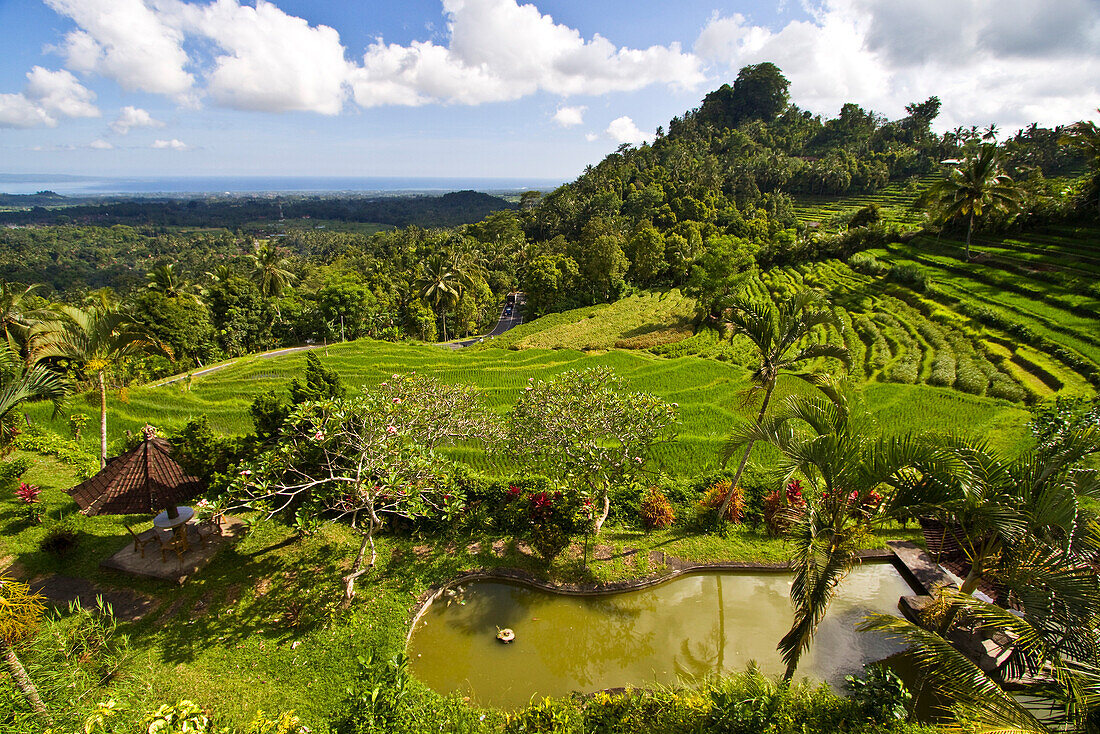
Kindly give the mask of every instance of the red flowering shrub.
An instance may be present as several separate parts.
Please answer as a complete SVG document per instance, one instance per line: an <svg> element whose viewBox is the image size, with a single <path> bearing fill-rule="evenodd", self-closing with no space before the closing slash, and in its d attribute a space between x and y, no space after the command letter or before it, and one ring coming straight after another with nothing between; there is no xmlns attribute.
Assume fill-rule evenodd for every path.
<svg viewBox="0 0 1100 734"><path fill-rule="evenodd" d="M15 491L15 495L21 499L25 504L30 505L39 502L40 487L22 482Z"/></svg>
<svg viewBox="0 0 1100 734"><path fill-rule="evenodd" d="M641 504L640 512L643 523L646 529L659 529L666 528L672 525L675 519L672 506L665 494L655 487L650 487L644 495Z"/></svg>
<svg viewBox="0 0 1100 734"><path fill-rule="evenodd" d="M744 515L745 507L745 500L744 493L741 487L733 487L731 480L727 479L715 483L710 487L700 503L701 509L708 511L717 512L727 497L733 493L724 519L735 524L740 523Z"/></svg>

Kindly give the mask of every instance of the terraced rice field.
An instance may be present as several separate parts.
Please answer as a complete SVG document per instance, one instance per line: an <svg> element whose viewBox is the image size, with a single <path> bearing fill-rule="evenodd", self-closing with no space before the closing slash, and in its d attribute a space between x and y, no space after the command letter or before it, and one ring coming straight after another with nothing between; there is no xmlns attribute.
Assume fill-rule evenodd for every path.
<svg viewBox="0 0 1100 734"><path fill-rule="evenodd" d="M962 258L963 242L922 236L905 245L894 244L873 254L891 264L913 266L923 271L933 283L926 293L907 296L907 300L923 311L940 313L974 331L977 346L995 358L998 354L1005 358L1003 369L1018 382L1042 397L1057 392L1092 394L1100 378L1100 229L1066 227L1033 234L981 239L973 244L979 258L969 263Z"/></svg>
<svg viewBox="0 0 1100 734"><path fill-rule="evenodd" d="M567 369L607 365L628 379L634 389L649 391L679 405L681 422L678 441L660 446L655 452L656 468L678 477L699 474L719 466L720 445L734 423L752 411L746 402L747 371L737 365L696 357L664 359L643 351L613 350L595 355L573 350L515 350L449 351L437 347L363 340L316 351L325 364L336 369L350 386L375 384L396 373L414 370L451 382L472 384L498 413L506 413L530 378L543 379ZM300 353L263 360L252 358L187 384L132 389L123 401L112 395L109 406L111 438L118 439L125 430L136 431L146 422L170 430L181 426L190 418L206 413L215 429L226 434L242 434L251 431L248 407L254 395L267 390L284 390L287 381L303 372L305 356ZM990 435L1007 450L1016 450L1027 441L1026 410L1010 403L962 394L951 389L914 385L876 385L864 393L869 408L890 431L950 431ZM450 450L453 456L480 470L505 473L513 466L507 451L491 452L474 446ZM49 424L48 406L31 406L32 418ZM87 405L73 404L69 412L97 413L91 399ZM779 392L802 388L799 380L792 378L782 381ZM92 430L83 438L91 450L98 441Z"/></svg>
<svg viewBox="0 0 1100 734"><path fill-rule="evenodd" d="M794 209L796 218L802 223L815 223L827 227L844 222L860 209L872 203L879 205L882 218L886 221L915 225L922 221L922 213L911 208L913 203L920 191L941 178L940 174L930 174L918 179L915 184L895 182L874 193L856 194L841 197L800 195L796 196Z"/></svg>

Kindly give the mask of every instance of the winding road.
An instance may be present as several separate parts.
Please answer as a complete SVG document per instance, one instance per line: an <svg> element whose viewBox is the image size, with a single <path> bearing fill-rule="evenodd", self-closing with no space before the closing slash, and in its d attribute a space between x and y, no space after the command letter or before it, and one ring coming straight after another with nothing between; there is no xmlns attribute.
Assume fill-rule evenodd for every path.
<svg viewBox="0 0 1100 734"><path fill-rule="evenodd" d="M486 335L442 344L442 346L453 349L459 349L500 335L514 327L523 323L523 306L526 298L522 292L516 292L514 304L506 302L497 324L493 330Z"/></svg>

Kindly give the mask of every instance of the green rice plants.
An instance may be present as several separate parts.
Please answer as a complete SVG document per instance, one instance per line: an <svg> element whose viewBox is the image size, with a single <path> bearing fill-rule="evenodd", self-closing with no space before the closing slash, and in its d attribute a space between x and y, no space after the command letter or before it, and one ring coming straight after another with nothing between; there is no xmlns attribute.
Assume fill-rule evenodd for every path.
<svg viewBox="0 0 1100 734"><path fill-rule="evenodd" d="M889 265L878 260L873 254L866 252L857 252L847 259L847 264L855 271L866 275L875 276L882 276L890 270Z"/></svg>
<svg viewBox="0 0 1100 734"><path fill-rule="evenodd" d="M893 265L886 274L886 277L893 282L897 283L918 292L923 292L927 289L929 280L927 275L923 270L911 265Z"/></svg>

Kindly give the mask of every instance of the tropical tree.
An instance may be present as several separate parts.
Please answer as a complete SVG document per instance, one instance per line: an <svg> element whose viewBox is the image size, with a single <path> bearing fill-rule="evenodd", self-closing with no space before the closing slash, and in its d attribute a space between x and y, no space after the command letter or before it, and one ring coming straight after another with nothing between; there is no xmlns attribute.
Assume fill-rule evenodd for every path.
<svg viewBox="0 0 1100 734"><path fill-rule="evenodd" d="M29 354L32 364L54 359L68 360L81 366L86 376L94 377L100 400L100 467L107 465L107 373L118 368L129 358L151 351L159 352L171 357L171 350L152 337L126 314L114 307L94 307L87 309L65 305L56 305L61 320L44 325L31 334Z"/></svg>
<svg viewBox="0 0 1100 734"><path fill-rule="evenodd" d="M644 469L647 455L653 445L666 437L676 420L677 406L647 393L629 391L624 380L607 367L567 371L548 381L531 381L515 404L510 416L512 438L508 446L532 464L549 469L556 475L567 478L597 503L594 530L598 534L609 513L611 488L629 483Z"/></svg>
<svg viewBox="0 0 1100 734"><path fill-rule="evenodd" d="M952 449L967 467L962 481L946 484L946 494L929 506L912 508L925 514L937 506L971 567L958 589L940 589L935 614L917 623L875 614L860 627L902 639L910 648L905 654L937 692L952 705L958 718L974 724L977 731L1052 732L1094 732L1100 676L1100 584L1093 563L1100 545L1100 524L1082 510L1079 499L1100 496L1100 474L1087 461L1100 450L1100 430L1090 428L1071 432L1064 441L1007 461L986 447L961 445ZM995 665L979 665L960 652L952 642L977 634L1002 646ZM984 580L998 599L975 593Z"/></svg>
<svg viewBox="0 0 1100 734"><path fill-rule="evenodd" d="M45 607L42 596L31 592L28 586L9 577L0 576L0 650L3 654L6 666L13 680L38 714L51 723L49 714L36 688L16 654L15 645L19 642L32 636L36 630Z"/></svg>
<svg viewBox="0 0 1100 734"><path fill-rule="evenodd" d="M0 281L0 323L3 329L3 336L9 347L16 352L22 353L25 347L27 338L35 323L55 317L48 310L33 308L30 302L30 297L39 286L33 285L24 288L6 281Z"/></svg>
<svg viewBox="0 0 1100 734"><path fill-rule="evenodd" d="M450 259L443 253L436 253L425 263L424 270L418 279L416 284L421 298L430 303L442 323L443 341L447 341L446 322L446 308L457 300L460 292L460 277L454 270Z"/></svg>
<svg viewBox="0 0 1100 734"><path fill-rule="evenodd" d="M264 297L269 299L278 298L288 286L292 285L298 278L289 270L290 262L278 249L267 242L258 243L254 253L249 256L253 266L252 277Z"/></svg>
<svg viewBox="0 0 1100 734"><path fill-rule="evenodd" d="M779 377L783 372L791 372L801 378L814 381L811 373L793 371L806 367L814 360L822 358L835 358L846 364L848 360L847 348L831 343L806 344L806 337L816 329L831 326L839 331L841 326L836 314L826 306L821 294L812 290L800 290L777 303L771 299L753 299L741 297L735 300L727 316L732 338L741 335L745 336L755 349L758 363L751 377L754 391L764 390L756 421L763 421ZM731 485L731 489L737 488L754 446L750 440L744 447L744 451ZM718 518L724 518L735 492L730 491L719 509Z"/></svg>
<svg viewBox="0 0 1100 734"><path fill-rule="evenodd" d="M55 415L59 412L65 397L71 392L71 385L60 375L40 365L27 367L21 355L7 344L0 343L0 448L6 446L15 433L15 427L12 418L16 408L28 400L51 400L55 407Z"/></svg>
<svg viewBox="0 0 1100 734"><path fill-rule="evenodd" d="M197 300L197 296L194 285L186 281L176 270L174 264L170 263L158 266L146 274L148 289L162 294L170 298L191 298Z"/></svg>
<svg viewBox="0 0 1100 734"><path fill-rule="evenodd" d="M463 508L461 495L448 481L445 462L432 454L435 447L444 442L494 438L499 433L496 420L468 387L444 384L422 375L398 375L355 397L309 401L296 406L284 422L275 444L242 470L230 493L244 506L256 508L271 516L291 509L314 517L347 518L362 540L350 572L343 578L346 602L352 600L356 580L376 564L374 534L382 525L384 516L415 519L431 515L449 517Z"/></svg>
<svg viewBox="0 0 1100 734"><path fill-rule="evenodd" d="M968 156L964 163L952 169L948 177L932 186L921 199L923 203L938 208L940 219L944 222L967 216L967 228L965 254L967 260L971 259L971 243L975 220L987 210L1000 210L1010 213L1015 212L1020 206L1019 194L1011 178L1000 169L996 144L986 143L981 145L976 152Z"/></svg>
<svg viewBox="0 0 1100 734"><path fill-rule="evenodd" d="M792 680L802 654L808 649L835 593L857 558L857 554L874 525L894 516L894 507L908 507L922 498L928 477L948 475L957 469L953 456L935 443L912 435L885 437L878 434L867 414L852 411L849 401L832 380L818 381L818 392L788 396L776 413L737 430L731 438L726 452L762 440L778 449L777 473L784 481L797 477L805 480L811 489L802 508L790 509L793 578L790 595L795 609L792 627L777 645L786 666L785 679Z"/></svg>
<svg viewBox="0 0 1100 734"><path fill-rule="evenodd" d="M1093 173L1093 192L1097 199L1098 212L1100 212L1100 127L1094 121L1078 121L1059 139L1059 143L1077 149L1085 158Z"/></svg>

